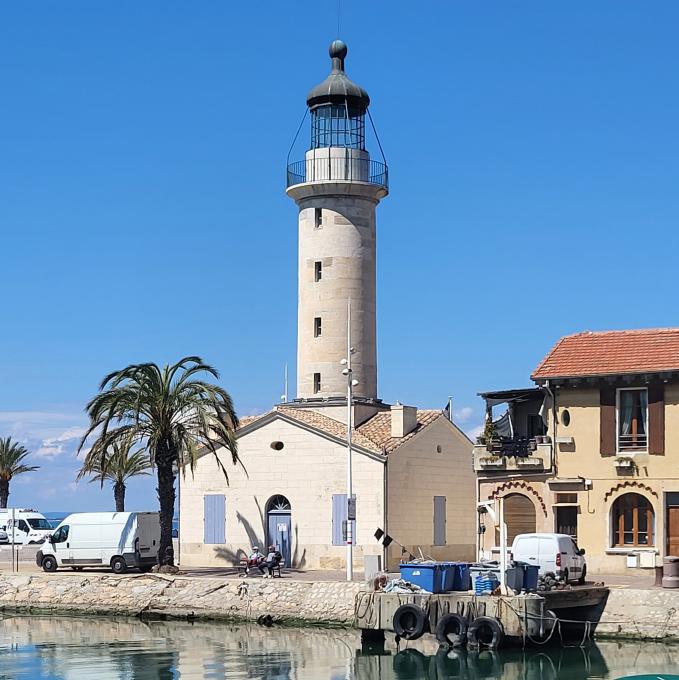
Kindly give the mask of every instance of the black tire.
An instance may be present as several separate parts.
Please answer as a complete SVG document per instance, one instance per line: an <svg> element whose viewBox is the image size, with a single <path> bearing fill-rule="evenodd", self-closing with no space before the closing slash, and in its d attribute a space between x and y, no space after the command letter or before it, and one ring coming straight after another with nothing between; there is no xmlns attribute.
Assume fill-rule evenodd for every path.
<svg viewBox="0 0 679 680"><path fill-rule="evenodd" d="M405 604L398 607L393 618L393 627L394 631L401 639L408 640L415 640L420 638L426 630L427 624L425 613L420 607L412 604Z"/></svg>
<svg viewBox="0 0 679 680"><path fill-rule="evenodd" d="M83 567L81 566L75 566L71 567L73 571L74 571L78 572L83 571Z"/></svg>
<svg viewBox="0 0 679 680"><path fill-rule="evenodd" d="M570 583L569 582L569 573L568 569L565 569L563 572L563 579L566 584Z"/></svg>
<svg viewBox="0 0 679 680"><path fill-rule="evenodd" d="M586 577L587 569L586 565L583 565L583 567L581 575L578 580L579 585L584 585L586 581Z"/></svg>
<svg viewBox="0 0 679 680"><path fill-rule="evenodd" d="M397 679L409 680L415 678L426 678L427 657L417 650L413 649L406 649L393 656L393 668L394 674Z"/></svg>
<svg viewBox="0 0 679 680"><path fill-rule="evenodd" d="M500 648L504 640L504 630L500 621L493 617L483 616L475 618L469 627L467 633L467 637L468 647L475 648L483 647L494 650Z"/></svg>
<svg viewBox="0 0 679 680"><path fill-rule="evenodd" d="M45 572L57 572L57 562L54 556L48 555L43 558L42 563L42 567Z"/></svg>
<svg viewBox="0 0 679 680"><path fill-rule="evenodd" d="M123 557L119 556L114 556L111 560L110 564L111 568L115 574L122 574L126 573L127 569L127 565Z"/></svg>
<svg viewBox="0 0 679 680"><path fill-rule="evenodd" d="M466 619L458 614L453 613L442 616L437 625L435 633L437 641L442 645L446 645L453 648L465 645L468 625Z"/></svg>
<svg viewBox="0 0 679 680"><path fill-rule="evenodd" d="M142 573L148 573L152 571L154 565L147 565L139 567L139 571Z"/></svg>

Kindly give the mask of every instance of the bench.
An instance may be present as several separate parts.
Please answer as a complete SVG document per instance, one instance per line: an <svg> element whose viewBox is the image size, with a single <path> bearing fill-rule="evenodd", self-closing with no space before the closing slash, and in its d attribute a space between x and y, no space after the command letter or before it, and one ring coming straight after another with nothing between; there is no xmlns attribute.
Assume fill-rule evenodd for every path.
<svg viewBox="0 0 679 680"><path fill-rule="evenodd" d="M240 560L237 568L238 570L238 575L244 578L248 576L250 571L253 570L259 571L258 567L254 566L248 565L248 560L244 558ZM282 576L281 572L281 568L285 566L285 561L281 560L271 571L272 577L276 577L281 578Z"/></svg>

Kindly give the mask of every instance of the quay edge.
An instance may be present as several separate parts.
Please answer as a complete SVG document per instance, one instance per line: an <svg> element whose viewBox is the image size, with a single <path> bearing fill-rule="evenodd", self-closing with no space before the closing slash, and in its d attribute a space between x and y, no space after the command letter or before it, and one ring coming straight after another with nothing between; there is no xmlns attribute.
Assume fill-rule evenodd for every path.
<svg viewBox="0 0 679 680"><path fill-rule="evenodd" d="M85 572L78 574L0 574L0 613L46 613L85 616L132 616L154 618L209 620L255 620L262 615L271 615L276 622L292 625L359 626L355 619L357 600L370 594L363 583L296 581L288 578L267 580L255 579L240 580L211 577L151 575L123 576ZM611 588L596 630L596 637L619 639L628 638L662 640L679 642L679 590ZM564 606L555 600L551 607Z"/></svg>

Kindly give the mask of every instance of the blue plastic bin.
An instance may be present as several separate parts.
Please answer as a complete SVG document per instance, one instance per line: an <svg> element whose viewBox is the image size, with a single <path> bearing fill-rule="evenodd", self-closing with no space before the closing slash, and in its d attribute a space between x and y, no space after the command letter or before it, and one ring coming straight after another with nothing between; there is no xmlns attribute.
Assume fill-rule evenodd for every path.
<svg viewBox="0 0 679 680"><path fill-rule="evenodd" d="M538 587L538 576L540 567L537 565L523 564L524 574L524 587L527 592L536 592Z"/></svg>
<svg viewBox="0 0 679 680"><path fill-rule="evenodd" d="M471 587L469 568L469 563L461 562L442 562L443 576L443 580L442 587L444 592L453 591L468 591Z"/></svg>
<svg viewBox="0 0 679 680"><path fill-rule="evenodd" d="M400 564L400 575L402 579L418 586L431 593L438 593L442 592L443 581L442 568L439 563L422 563L420 564Z"/></svg>

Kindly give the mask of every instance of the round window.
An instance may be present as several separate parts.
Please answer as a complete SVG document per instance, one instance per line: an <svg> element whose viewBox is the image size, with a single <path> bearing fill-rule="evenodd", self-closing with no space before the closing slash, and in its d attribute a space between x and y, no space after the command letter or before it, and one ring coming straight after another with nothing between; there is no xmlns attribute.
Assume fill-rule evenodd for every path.
<svg viewBox="0 0 679 680"><path fill-rule="evenodd" d="M284 443L281 441L273 441L270 445L273 450L277 451L281 451L284 447Z"/></svg>
<svg viewBox="0 0 679 680"><path fill-rule="evenodd" d="M442 451L442 447L440 444L436 446L436 451L437 453L441 453Z"/></svg>
<svg viewBox="0 0 679 680"><path fill-rule="evenodd" d="M569 426L571 420L569 411L566 409L562 411L561 417L562 423L565 427Z"/></svg>

